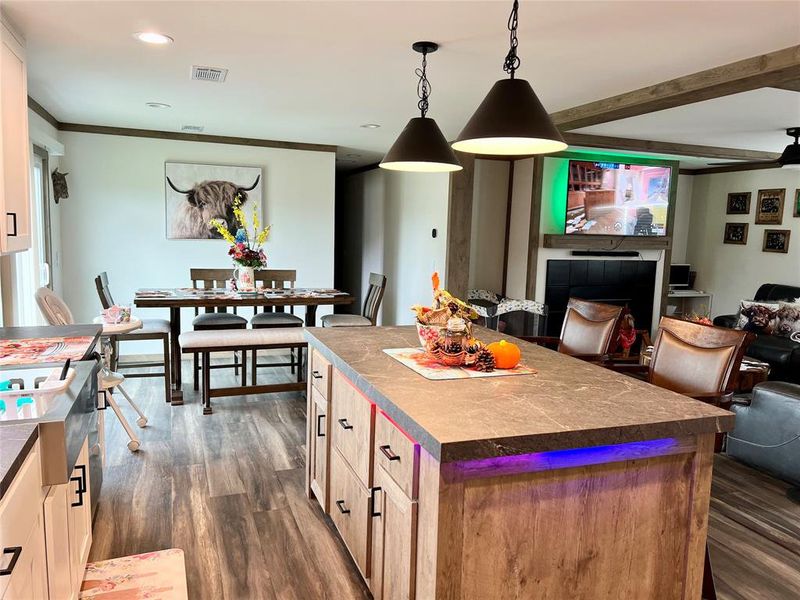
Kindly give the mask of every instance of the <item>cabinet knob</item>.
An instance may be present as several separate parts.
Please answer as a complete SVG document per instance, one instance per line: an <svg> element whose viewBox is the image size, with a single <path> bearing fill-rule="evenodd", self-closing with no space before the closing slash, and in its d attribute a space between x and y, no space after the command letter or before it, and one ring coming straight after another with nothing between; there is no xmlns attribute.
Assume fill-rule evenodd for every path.
<svg viewBox="0 0 800 600"><path fill-rule="evenodd" d="M390 445L383 445L379 447L379 448L382 453L391 461L397 461L402 460L400 456L395 454L391 449Z"/></svg>
<svg viewBox="0 0 800 600"><path fill-rule="evenodd" d="M3 555L8 554L12 555L7 567L0 569L0 576L7 576L11 574L15 566L22 551L22 546L15 546L13 547L7 547L3 549Z"/></svg>
<svg viewBox="0 0 800 600"><path fill-rule="evenodd" d="M349 424L349 423L346 418L340 418L342 419L338 419L339 424L341 425L343 429L348 430L352 430L353 426Z"/></svg>
<svg viewBox="0 0 800 600"><path fill-rule="evenodd" d="M350 509L346 509L344 506L345 502L344 500L337 500L335 503L337 507L342 514L348 514L351 512Z"/></svg>

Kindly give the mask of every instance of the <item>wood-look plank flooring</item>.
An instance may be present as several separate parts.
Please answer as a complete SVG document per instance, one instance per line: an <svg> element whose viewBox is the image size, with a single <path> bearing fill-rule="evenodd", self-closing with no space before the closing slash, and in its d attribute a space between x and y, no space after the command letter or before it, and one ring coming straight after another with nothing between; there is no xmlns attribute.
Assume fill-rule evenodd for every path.
<svg viewBox="0 0 800 600"><path fill-rule="evenodd" d="M125 384L148 416L149 425L139 430L143 448L134 455L127 450L125 434L111 411L106 411L107 467L94 528L90 561L177 547L185 550L189 596L192 600L329 599L346 600L370 597L333 526L316 502L309 501L304 494L305 401L299 392L214 399L214 415L202 416L198 397L191 389L191 368L184 367L186 405L172 408L164 402L161 379L131 379ZM720 455L715 461L709 536L719 600L779 600L800 598L800 507L785 498L787 485ZM287 369L262 369L259 380L293 380ZM214 381L234 385L232 370L214 370ZM136 421L122 402L132 424Z"/></svg>

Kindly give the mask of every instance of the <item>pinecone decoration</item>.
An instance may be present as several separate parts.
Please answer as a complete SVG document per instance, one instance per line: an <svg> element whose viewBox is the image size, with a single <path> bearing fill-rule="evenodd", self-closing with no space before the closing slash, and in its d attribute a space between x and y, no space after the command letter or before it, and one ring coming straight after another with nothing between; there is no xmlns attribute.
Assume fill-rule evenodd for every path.
<svg viewBox="0 0 800 600"><path fill-rule="evenodd" d="M474 367L477 371L486 372L492 372L495 368L495 358L491 351L490 351L485 348L481 348L478 352L475 361Z"/></svg>
<svg viewBox="0 0 800 600"><path fill-rule="evenodd" d="M443 349L445 353L454 355L462 353L464 349L462 344L458 342L451 342L446 344Z"/></svg>
<svg viewBox="0 0 800 600"><path fill-rule="evenodd" d="M468 366L474 366L478 353L483 346L481 343L474 339L466 346L465 365Z"/></svg>

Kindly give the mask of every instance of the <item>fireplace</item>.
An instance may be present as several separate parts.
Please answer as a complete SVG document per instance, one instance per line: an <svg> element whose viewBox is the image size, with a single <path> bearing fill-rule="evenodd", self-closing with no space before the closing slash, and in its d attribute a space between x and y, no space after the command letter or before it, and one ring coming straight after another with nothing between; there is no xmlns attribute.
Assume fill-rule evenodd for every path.
<svg viewBox="0 0 800 600"><path fill-rule="evenodd" d="M657 262L638 260L547 260L545 302L549 310L547 326L547 335L559 337L568 301L570 297L616 305L627 306L633 315L637 328L650 330L652 323Z"/></svg>

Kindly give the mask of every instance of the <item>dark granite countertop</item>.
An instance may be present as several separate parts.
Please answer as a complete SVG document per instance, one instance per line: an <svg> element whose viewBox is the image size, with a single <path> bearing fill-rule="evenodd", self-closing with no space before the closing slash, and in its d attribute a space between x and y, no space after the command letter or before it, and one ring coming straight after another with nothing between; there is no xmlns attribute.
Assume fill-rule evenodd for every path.
<svg viewBox="0 0 800 600"><path fill-rule="evenodd" d="M308 328L306 335L310 345L317 349L361 390L431 454L443 462L448 462L678 437L686 435L727 431L734 427L733 413L550 350L514 339L522 348L522 363L539 371L535 375L437 381L427 380L381 351L390 348L419 347L415 327L341 328ZM496 332L478 328L476 336L487 343L501 338Z"/></svg>
<svg viewBox="0 0 800 600"><path fill-rule="evenodd" d="M24 462L38 437L38 425L34 421L20 424L8 423L0 424L0 500L5 495L18 471Z"/></svg>

